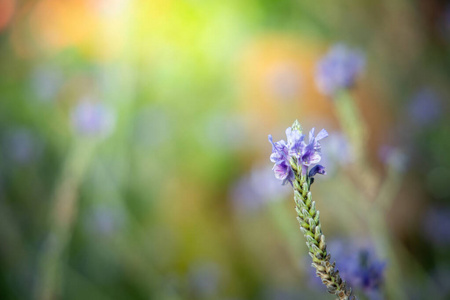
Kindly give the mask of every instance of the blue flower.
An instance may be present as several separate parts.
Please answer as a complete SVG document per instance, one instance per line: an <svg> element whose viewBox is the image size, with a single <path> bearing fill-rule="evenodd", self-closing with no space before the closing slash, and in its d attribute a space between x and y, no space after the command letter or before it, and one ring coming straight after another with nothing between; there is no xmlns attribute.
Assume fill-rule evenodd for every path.
<svg viewBox="0 0 450 300"><path fill-rule="evenodd" d="M314 175L318 173L319 174L325 175L326 174L325 167L321 165L317 165L315 166L311 169L309 173L309 177L313 177Z"/></svg>
<svg viewBox="0 0 450 300"><path fill-rule="evenodd" d="M429 88L422 88L414 95L408 107L409 116L415 124L420 125L429 125L439 120L442 115L442 105L441 100L438 94L433 90Z"/></svg>
<svg viewBox="0 0 450 300"><path fill-rule="evenodd" d="M34 161L42 154L43 146L43 142L36 133L28 129L24 128L15 128L8 131L3 138L1 142L3 150L5 151L5 163L15 163L19 165L27 165Z"/></svg>
<svg viewBox="0 0 450 300"><path fill-rule="evenodd" d="M289 155L290 150L287 143L283 140L274 143L271 135L269 135L269 141L272 145L272 153L269 159L275 164L273 168L276 178L283 181L284 185L287 181L292 182L295 176L289 162L290 158L290 153Z"/></svg>
<svg viewBox="0 0 450 300"><path fill-rule="evenodd" d="M233 183L230 190L230 199L237 213L248 213L256 211L260 208L269 203L278 201L285 198L290 193L290 189L285 186L280 185L278 180L275 179L269 172L268 166L260 167L262 166L254 166L251 170L249 174L246 174Z"/></svg>
<svg viewBox="0 0 450 300"><path fill-rule="evenodd" d="M302 165L306 166L310 166L310 165L319 163L321 159L321 146L319 141L328 136L328 132L323 128L315 138L314 133L315 129L313 128L309 134L309 140L308 144L302 141L302 145L300 154L298 158Z"/></svg>
<svg viewBox="0 0 450 300"><path fill-rule="evenodd" d="M115 121L115 116L114 112L108 107L99 102L94 102L89 99L82 99L78 104L72 111L71 116L72 120L72 125L75 131L79 134L85 136L105 136L109 134L113 129Z"/></svg>
<svg viewBox="0 0 450 300"><path fill-rule="evenodd" d="M434 246L442 248L449 248L450 244L450 207L431 207L425 215L424 223L422 227L424 231L426 239L431 242Z"/></svg>
<svg viewBox="0 0 450 300"><path fill-rule="evenodd" d="M371 299L375 300L382 299L381 288L384 278L384 273L386 266L386 262L378 259L372 246L367 243L362 244L355 241L350 241L349 243L345 243L342 241L337 241L328 245L331 251L336 259L336 263L339 267L340 275L353 287L361 290Z"/></svg>
<svg viewBox="0 0 450 300"><path fill-rule="evenodd" d="M365 63L365 59L363 55L360 51L352 49L342 44L337 44L331 48L329 52L318 62L316 69L316 83L320 91L324 94L329 96L333 96L340 90L349 88L353 86L356 78L363 70Z"/></svg>
<svg viewBox="0 0 450 300"><path fill-rule="evenodd" d="M283 181L283 185L287 182L291 183L295 176L290 164L291 158L294 158L302 169L303 174L307 175L309 167L320 162L321 158L321 146L319 141L328 136L326 130L322 129L317 136L314 136L314 128L310 131L308 143L305 142L305 137L302 133L302 129L298 121L295 121L292 127L286 129L287 142L283 140L274 143L271 135L269 135L269 141L272 145L272 153L269 159L275 164L273 168L276 178ZM310 173L314 175L317 173L324 174L325 170L323 166L315 169L315 173Z"/></svg>

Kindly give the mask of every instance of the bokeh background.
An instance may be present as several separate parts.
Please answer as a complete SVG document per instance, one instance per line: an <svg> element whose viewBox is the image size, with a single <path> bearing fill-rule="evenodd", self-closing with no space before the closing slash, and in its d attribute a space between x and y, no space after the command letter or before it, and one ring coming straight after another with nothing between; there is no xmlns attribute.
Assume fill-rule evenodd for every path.
<svg viewBox="0 0 450 300"><path fill-rule="evenodd" d="M284 131L297 118L306 130L325 128L331 135L322 142L323 160L329 174L317 178L312 188L332 256L362 299L450 299L450 119L448 114L450 91L450 7L445 1L431 0L361 1L239 0L217 1L185 0L0 0L0 299L10 299L332 299L314 277L303 236L299 230L293 207L291 188L274 178L269 159L271 147L266 137L271 133L275 140L285 139ZM315 81L316 64L336 42L363 52L366 66L349 92L354 114L347 117L334 99L320 93ZM359 143L350 129L355 120L362 138Z"/></svg>

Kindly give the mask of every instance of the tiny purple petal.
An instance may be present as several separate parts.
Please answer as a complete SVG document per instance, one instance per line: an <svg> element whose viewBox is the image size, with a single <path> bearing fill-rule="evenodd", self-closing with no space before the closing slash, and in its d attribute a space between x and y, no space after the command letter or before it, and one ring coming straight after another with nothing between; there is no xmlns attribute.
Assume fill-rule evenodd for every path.
<svg viewBox="0 0 450 300"><path fill-rule="evenodd" d="M274 146L272 135L268 135L268 139L269 141L272 145L272 150L273 152L275 148L275 144Z"/></svg>
<svg viewBox="0 0 450 300"><path fill-rule="evenodd" d="M328 137L328 132L324 129L322 129L318 134L316 137L316 141L318 141L324 138Z"/></svg>
<svg viewBox="0 0 450 300"><path fill-rule="evenodd" d="M417 92L416 92L408 106L408 110L409 116L416 125L430 125L437 122L442 116L442 101L440 97L434 89L428 88L423 88Z"/></svg>
<svg viewBox="0 0 450 300"><path fill-rule="evenodd" d="M317 174L325 175L326 174L325 167L321 165L317 165L315 166L311 169L309 173L309 177L312 177L316 175Z"/></svg>
<svg viewBox="0 0 450 300"><path fill-rule="evenodd" d="M315 128L312 128L310 132L309 133L309 140L310 144L312 142L314 138Z"/></svg>
<svg viewBox="0 0 450 300"><path fill-rule="evenodd" d="M302 138L302 134L297 130L292 130L292 128L290 127L286 129L287 143L289 145L292 147L298 143Z"/></svg>
<svg viewBox="0 0 450 300"><path fill-rule="evenodd" d="M284 180L288 177L290 169L290 167L285 164L281 163L283 164L279 164L275 165L273 169L275 174L275 177L280 180Z"/></svg>

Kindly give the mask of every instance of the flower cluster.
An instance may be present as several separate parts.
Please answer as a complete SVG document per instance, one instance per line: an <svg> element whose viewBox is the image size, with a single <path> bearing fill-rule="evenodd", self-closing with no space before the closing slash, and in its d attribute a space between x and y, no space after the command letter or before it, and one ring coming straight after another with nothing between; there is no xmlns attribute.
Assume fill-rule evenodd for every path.
<svg viewBox="0 0 450 300"><path fill-rule="evenodd" d="M386 261L379 259L372 244L365 241L357 240L335 240L327 244L327 249L332 252L336 262L339 266L340 275L353 287L364 293L369 300L379 300L383 299L382 288L384 281L386 266ZM321 280L318 280L317 277L311 276L311 283L318 287L321 285ZM313 269L310 270L312 274Z"/></svg>
<svg viewBox="0 0 450 300"><path fill-rule="evenodd" d="M318 62L316 72L316 82L319 89L322 93L329 96L333 96L340 90L349 88L353 85L358 74L363 70L365 63L365 58L359 51L351 49L342 44L337 44L331 48L329 52Z"/></svg>
<svg viewBox="0 0 450 300"><path fill-rule="evenodd" d="M115 123L115 114L110 108L99 102L95 102L88 98L83 98L72 111L71 116L72 126L77 133L84 136L106 136L113 130Z"/></svg>
<svg viewBox="0 0 450 300"><path fill-rule="evenodd" d="M302 168L302 173L311 177L318 173L321 174L325 174L325 169L322 165L317 165L321 159L321 146L319 141L328 136L327 130L322 129L315 137L315 132L314 127L310 132L308 142L305 141L305 135L302 134L302 129L297 119L292 126L286 129L287 142L283 140L274 143L271 135L269 135L269 141L272 145L272 153L269 159L275 164L273 168L276 179L283 180L283 184L289 181L292 185L292 181L295 177L291 164L291 160ZM308 167L312 167L311 169L308 174Z"/></svg>
<svg viewBox="0 0 450 300"><path fill-rule="evenodd" d="M422 88L416 92L409 104L408 108L409 118L413 121L415 125L430 125L438 121L442 115L443 108L440 97L433 89L429 88Z"/></svg>
<svg viewBox="0 0 450 300"><path fill-rule="evenodd" d="M270 167L266 166L264 167L254 166L250 172L250 173L240 178L232 185L230 193L232 203L237 213L250 213L257 210L262 207L263 207L271 202L275 202L285 198L289 194L290 190L285 186L281 186L278 180L276 180L270 172Z"/></svg>
<svg viewBox="0 0 450 300"><path fill-rule="evenodd" d="M340 266L340 273L352 286L360 289L371 299L382 299L380 288L384 279L384 271L386 266L386 262L378 259L375 254L374 249L370 247L361 247L356 251L349 251L343 254L336 256Z"/></svg>

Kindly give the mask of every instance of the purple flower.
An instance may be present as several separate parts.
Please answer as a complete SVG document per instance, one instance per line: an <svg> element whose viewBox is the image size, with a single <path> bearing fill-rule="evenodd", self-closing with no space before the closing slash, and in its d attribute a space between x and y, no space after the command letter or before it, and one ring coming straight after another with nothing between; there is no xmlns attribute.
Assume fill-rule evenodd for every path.
<svg viewBox="0 0 450 300"><path fill-rule="evenodd" d="M86 215L84 221L85 230L97 238L100 236L103 237L111 237L118 233L120 230L124 229L127 221L126 216L123 211L120 207L112 206L108 206L104 204L100 204L93 207Z"/></svg>
<svg viewBox="0 0 450 300"><path fill-rule="evenodd" d="M319 174L325 175L326 173L325 168L321 165L317 165L311 169L309 173L309 177L313 177L314 175L318 173Z"/></svg>
<svg viewBox="0 0 450 300"><path fill-rule="evenodd" d="M232 185L230 193L232 204L238 213L245 213L255 211L259 208L262 207L268 203L284 199L289 194L290 190L284 186L280 185L278 181L271 175L267 167L254 166L250 173L242 177Z"/></svg>
<svg viewBox="0 0 450 300"><path fill-rule="evenodd" d="M113 112L107 107L101 103L91 101L87 99L83 99L74 109L71 114L72 120L72 124L76 132L81 135L90 136L100 136L109 134L112 130L114 126L115 116Z"/></svg>
<svg viewBox="0 0 450 300"><path fill-rule="evenodd" d="M313 128L309 134L309 143L307 144L302 141L302 147L300 147L301 151L299 153L299 163L301 162L305 166L309 166L312 164L317 164L321 159L321 146L319 142L322 139L328 136L328 132L323 128L315 138L314 133L315 129Z"/></svg>
<svg viewBox="0 0 450 300"><path fill-rule="evenodd" d="M37 135L33 132L25 128L16 128L7 132L4 137L2 141L3 147L5 151L6 161L15 163L21 165L26 165L34 161L41 154L43 146L41 141Z"/></svg>
<svg viewBox="0 0 450 300"><path fill-rule="evenodd" d="M308 174L308 168L313 165L319 163L321 159L321 146L319 141L328 136L326 130L322 129L317 136L314 136L314 128L310 131L308 144L304 141L305 137L302 133L302 129L297 120L292 126L286 129L287 142L283 140L274 143L271 135L269 135L269 141L272 145L272 153L269 159L275 164L273 168L276 178L283 181L284 185L288 180L291 184L295 176L290 164L291 158L294 158L302 169L303 174ZM314 175L317 173L322 174L326 172L322 165L319 172L315 172ZM319 168L315 170L319 171Z"/></svg>
<svg viewBox="0 0 450 300"><path fill-rule="evenodd" d="M363 55L360 51L352 49L342 44L337 44L331 48L329 52L318 62L316 69L316 83L320 91L325 95L332 96L342 89L346 89L352 87L358 74L362 72L365 64L365 59Z"/></svg>
<svg viewBox="0 0 450 300"><path fill-rule="evenodd" d="M362 245L355 242L346 243L340 242L329 243L330 254L332 252L334 256L341 275L352 287L360 289L371 299L382 299L381 294L381 288L384 278L384 271L386 266L386 262L378 259L373 248L369 245Z"/></svg>
<svg viewBox="0 0 450 300"><path fill-rule="evenodd" d="M441 117L442 113L442 104L440 98L434 90L427 88L423 88L416 93L413 97L408 109L409 116L415 124L420 125L428 125L437 121Z"/></svg>
<svg viewBox="0 0 450 300"><path fill-rule="evenodd" d="M34 94L39 101L49 102L55 98L62 87L64 83L64 74L61 68L49 64L45 64L37 67L31 72L30 84Z"/></svg>
<svg viewBox="0 0 450 300"><path fill-rule="evenodd" d="M408 160L408 156L400 149L389 145L383 145L379 148L378 153L378 155L381 161L388 166L393 168L398 172L404 172L407 167Z"/></svg>
<svg viewBox="0 0 450 300"><path fill-rule="evenodd" d="M272 153L269 159L275 164L273 168L276 178L283 181L284 185L287 181L292 182L295 176L289 162L290 156L290 150L288 144L283 140L274 143L271 135L269 135L269 142L272 143Z"/></svg>
<svg viewBox="0 0 450 300"><path fill-rule="evenodd" d="M336 172L337 168L345 166L353 162L354 158L354 151L346 136L341 132L337 131L332 133L327 141L327 147L323 150L321 162L327 165L327 175L332 175Z"/></svg>
<svg viewBox="0 0 450 300"><path fill-rule="evenodd" d="M425 214L424 223L423 227L426 239L433 243L436 247L448 248L450 245L450 209L447 207L433 207Z"/></svg>
<svg viewBox="0 0 450 300"><path fill-rule="evenodd" d="M215 298L214 296L218 291L219 286L221 278L221 269L219 265L213 262L198 262L200 263L195 263L190 266L188 274L188 280L191 291L196 297L194 298Z"/></svg>

